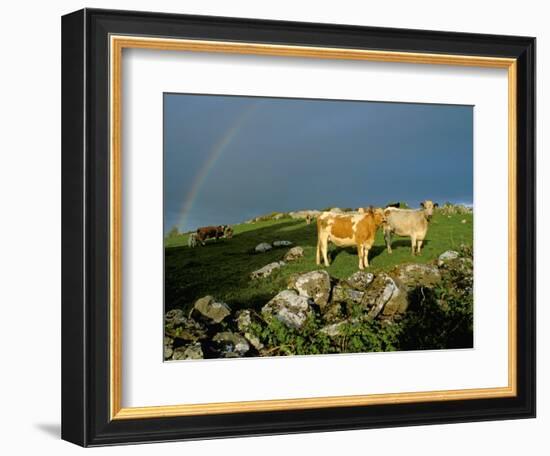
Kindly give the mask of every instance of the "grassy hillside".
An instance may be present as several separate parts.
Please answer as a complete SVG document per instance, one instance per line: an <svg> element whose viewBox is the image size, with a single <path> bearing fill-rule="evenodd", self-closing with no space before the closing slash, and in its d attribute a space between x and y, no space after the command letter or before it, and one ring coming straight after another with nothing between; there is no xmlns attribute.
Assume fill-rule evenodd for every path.
<svg viewBox="0 0 550 456"><path fill-rule="evenodd" d="M211 295L226 302L235 310L241 308L259 308L286 286L290 274L324 268L315 264L316 238L316 223L308 225L303 220L283 219L234 226L235 234L232 239L209 240L205 247L187 248L187 235L173 236L165 240L165 298L166 310L178 307L188 309L196 299L205 295ZM432 261L445 250L456 249L462 244L473 244L473 214L444 215L438 212L431 221L422 256L413 257L410 252L410 242L408 238L394 237L392 256L386 252L381 229L377 234L375 244L369 255L370 268L373 272L390 269L395 265L408 262L424 263ZM274 261L282 260L289 247L277 248L265 253L254 253L255 246L263 241L271 243L276 240L286 240L304 248L305 258L288 264L265 279L249 280L250 273ZM356 248L343 249L331 246L332 263L327 270L330 275L337 278L347 277L359 269Z"/></svg>

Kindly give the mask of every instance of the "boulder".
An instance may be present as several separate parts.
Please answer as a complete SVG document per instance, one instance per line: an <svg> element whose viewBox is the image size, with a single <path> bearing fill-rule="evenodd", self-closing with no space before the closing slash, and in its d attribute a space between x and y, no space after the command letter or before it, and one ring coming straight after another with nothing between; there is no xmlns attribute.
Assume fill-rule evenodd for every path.
<svg viewBox="0 0 550 456"><path fill-rule="evenodd" d="M328 325L320 329L320 332L329 336L330 337L337 337L342 335L343 334L343 330L349 322L346 320Z"/></svg>
<svg viewBox="0 0 550 456"><path fill-rule="evenodd" d="M284 261L291 262L303 257L304 255L304 251L302 247L298 246L297 246L288 250L284 257Z"/></svg>
<svg viewBox="0 0 550 456"><path fill-rule="evenodd" d="M438 266L442 267L445 263L458 258L459 257L459 253L457 251L449 250L444 252L438 257Z"/></svg>
<svg viewBox="0 0 550 456"><path fill-rule="evenodd" d="M170 359L173 354L173 339L165 336L164 339L164 359Z"/></svg>
<svg viewBox="0 0 550 456"><path fill-rule="evenodd" d="M216 334L212 340L217 346L220 355L227 358L240 357L244 356L250 349L250 346L247 340L239 334L228 331L224 331Z"/></svg>
<svg viewBox="0 0 550 456"><path fill-rule="evenodd" d="M302 296L310 298L322 309L327 306L329 300L331 289L330 276L325 270L319 270L298 275L293 277L290 282L289 287L295 289Z"/></svg>
<svg viewBox="0 0 550 456"><path fill-rule="evenodd" d="M364 291L360 291L350 287L344 282L340 282L340 283L334 286L332 290L332 303L347 303L360 304L362 300L365 293Z"/></svg>
<svg viewBox="0 0 550 456"><path fill-rule="evenodd" d="M369 272L361 271L357 271L344 281L352 288L359 290L364 290L373 282L374 278L374 274Z"/></svg>
<svg viewBox="0 0 550 456"><path fill-rule="evenodd" d="M439 270L435 265L411 263L412 264L403 264L398 266L391 271L390 274L401 281L409 291L410 290L420 286L428 287L432 287L441 281L441 274Z"/></svg>
<svg viewBox="0 0 550 456"><path fill-rule="evenodd" d="M291 246L293 243L291 241L285 240L278 240L273 242L273 247L282 247Z"/></svg>
<svg viewBox="0 0 550 456"><path fill-rule="evenodd" d="M263 253L268 251L272 249L272 245L268 243L264 242L262 242L255 247L255 251L258 253Z"/></svg>
<svg viewBox="0 0 550 456"><path fill-rule="evenodd" d="M393 278L387 274L381 273L376 276L373 282L366 291L361 304L368 312L368 317L374 319L380 314L386 316L390 316L396 314L400 314L406 311L408 305L407 296L407 291L404 285L397 279Z"/></svg>
<svg viewBox="0 0 550 456"><path fill-rule="evenodd" d="M221 323L225 318L231 314L231 310L228 305L222 302L218 302L211 296L206 296L197 300L194 305L194 310L196 311L205 319L210 323Z"/></svg>
<svg viewBox="0 0 550 456"><path fill-rule="evenodd" d="M278 262L273 262L255 271L254 271L250 274L250 278L253 279L263 278L267 277L271 275L273 271L280 268L286 264L284 261L276 261Z"/></svg>
<svg viewBox="0 0 550 456"><path fill-rule="evenodd" d="M204 357L203 351L200 343L195 343L186 346L182 346L174 349L172 357L173 360L178 360L199 359L203 359Z"/></svg>
<svg viewBox="0 0 550 456"><path fill-rule="evenodd" d="M206 328L199 322L191 318L184 317L182 320L178 320L178 325L171 325L167 324L165 327L165 334L170 337L193 342L206 338L207 334Z"/></svg>
<svg viewBox="0 0 550 456"><path fill-rule="evenodd" d="M181 324L185 322L186 320L185 314L184 314L183 310L179 309L173 309L165 313L165 325L168 326L176 326Z"/></svg>
<svg viewBox="0 0 550 456"><path fill-rule="evenodd" d="M252 322L252 318L250 310L241 310L237 312L235 320L237 324L238 330L242 332L246 331L250 326Z"/></svg>
<svg viewBox="0 0 550 456"><path fill-rule="evenodd" d="M252 334L245 331L244 335L245 339L258 351L263 350L264 346L259 339L259 338Z"/></svg>
<svg viewBox="0 0 550 456"><path fill-rule="evenodd" d="M265 320L269 322L274 318L276 318L288 327L298 329L302 327L311 311L310 305L312 302L307 296L298 295L294 290L284 290L279 293L264 306L261 311Z"/></svg>

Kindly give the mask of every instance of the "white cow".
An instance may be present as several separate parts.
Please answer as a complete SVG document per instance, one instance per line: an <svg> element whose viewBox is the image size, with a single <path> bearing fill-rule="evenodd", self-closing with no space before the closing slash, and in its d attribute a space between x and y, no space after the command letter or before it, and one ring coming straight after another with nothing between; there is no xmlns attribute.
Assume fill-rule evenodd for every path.
<svg viewBox="0 0 550 456"><path fill-rule="evenodd" d="M386 222L383 226L384 235L388 252L390 254L392 253L391 244L391 238L392 234L410 237L411 241L412 255L421 254L421 248L427 233L430 220L433 214L434 208L439 205L429 200L420 203L421 209L411 210L413 209L402 209L394 207L387 207L385 210Z"/></svg>

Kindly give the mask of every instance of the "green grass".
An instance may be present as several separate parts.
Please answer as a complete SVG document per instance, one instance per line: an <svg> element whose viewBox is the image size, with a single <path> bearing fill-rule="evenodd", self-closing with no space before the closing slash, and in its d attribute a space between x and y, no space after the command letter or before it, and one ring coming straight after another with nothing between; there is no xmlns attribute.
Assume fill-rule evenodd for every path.
<svg viewBox="0 0 550 456"><path fill-rule="evenodd" d="M205 247L187 248L187 234L165 239L165 301L167 310L176 307L187 309L197 298L209 294L228 303L233 309L246 308L258 309L282 289L286 288L288 279L294 273L305 272L324 268L315 264L316 236L316 223L308 225L304 221L287 218L275 221L265 221L252 224L234 225L235 234L232 239L209 240ZM385 248L381 229L377 233L375 243L369 254L370 271L375 272L390 269L396 265L409 262L424 263L431 262L445 250L456 249L463 243L473 244L473 216L469 214L448 216L436 213L431 222L421 256L412 257L409 238L394 237L392 245L393 252L390 256ZM270 277L253 281L249 279L249 274L271 262L281 260L289 248L277 248L265 253L254 253L255 246L261 242L272 242L276 240L288 240L304 248L305 257L295 262L290 263L273 273ZM345 278L358 270L358 260L355 248L343 249L331 245L330 250L332 261L327 270L330 275L337 278Z"/></svg>

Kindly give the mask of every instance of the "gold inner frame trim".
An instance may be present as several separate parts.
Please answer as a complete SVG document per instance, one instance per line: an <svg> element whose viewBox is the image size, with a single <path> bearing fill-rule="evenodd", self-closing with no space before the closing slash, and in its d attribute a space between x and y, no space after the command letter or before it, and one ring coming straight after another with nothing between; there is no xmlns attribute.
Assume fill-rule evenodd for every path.
<svg viewBox="0 0 550 456"><path fill-rule="evenodd" d="M516 266L517 262L516 193L517 171L516 161L517 141L517 63L516 59L476 56L379 51L371 50L264 44L239 42L192 40L112 35L110 39L110 265L110 411L111 419L133 419L266 411L287 410L421 402L512 397L517 395L517 311ZM139 407L122 407L122 254L122 146L121 142L122 110L122 52L125 48L218 53L243 54L309 58L463 66L508 69L508 181L509 185L508 204L509 210L508 225L508 385L504 387L361 395L287 399Z"/></svg>

